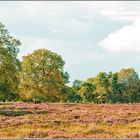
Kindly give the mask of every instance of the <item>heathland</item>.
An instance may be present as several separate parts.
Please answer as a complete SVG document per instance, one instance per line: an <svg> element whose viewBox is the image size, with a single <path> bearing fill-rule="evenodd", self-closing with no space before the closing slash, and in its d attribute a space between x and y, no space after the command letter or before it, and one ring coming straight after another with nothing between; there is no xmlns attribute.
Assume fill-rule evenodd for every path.
<svg viewBox="0 0 140 140"><path fill-rule="evenodd" d="M46 103L36 104L30 103L17 102L15 103L1 103L0 108L0 138L140 138L140 104L91 104L93 103L81 104L78 103L74 104Z"/></svg>

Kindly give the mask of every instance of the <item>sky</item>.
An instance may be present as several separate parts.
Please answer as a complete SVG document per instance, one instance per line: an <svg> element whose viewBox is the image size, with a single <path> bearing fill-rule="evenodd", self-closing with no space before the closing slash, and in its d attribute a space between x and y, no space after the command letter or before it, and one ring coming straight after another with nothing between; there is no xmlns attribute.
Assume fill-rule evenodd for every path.
<svg viewBox="0 0 140 140"><path fill-rule="evenodd" d="M0 22L2 22L9 31L11 35L16 37L21 40L22 44L18 57L21 59L23 56L33 52L35 50L41 48L45 48L57 53L60 54L65 62L64 70L70 74L70 79L71 83L76 79L85 80L90 77L94 77L101 71L107 72L111 71L116 72L123 68L133 67L137 72L140 76L140 1L56 1L12 1L0 1Z"/></svg>

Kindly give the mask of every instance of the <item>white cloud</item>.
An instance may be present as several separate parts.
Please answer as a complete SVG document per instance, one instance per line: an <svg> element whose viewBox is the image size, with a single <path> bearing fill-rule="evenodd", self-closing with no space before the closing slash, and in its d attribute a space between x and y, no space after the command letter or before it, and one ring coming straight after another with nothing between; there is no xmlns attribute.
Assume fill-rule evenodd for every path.
<svg viewBox="0 0 140 140"><path fill-rule="evenodd" d="M13 21L20 18L20 20L26 18L35 18L38 16L44 17L44 19L42 20L58 19L58 18L63 20L68 17L69 18L74 14L81 13L80 16L85 18L85 19L89 18L93 19L95 14L96 14L108 17L112 19L119 20L128 20L132 21L136 19L136 18L140 16L140 2L131 2L111 1L84 1L74 1L68 2L58 1L60 2L52 1L44 1L31 1L33 2L27 1L23 1L25 2L1 2L0 9L0 20L7 22ZM9 5L9 6L6 5L10 4Z"/></svg>
<svg viewBox="0 0 140 140"><path fill-rule="evenodd" d="M137 19L132 25L128 25L119 30L114 32L110 34L104 39L99 42L99 46L100 45L104 48L110 51L137 51L135 52L140 51L140 19Z"/></svg>
<svg viewBox="0 0 140 140"><path fill-rule="evenodd" d="M96 13L100 15L108 17L113 20L120 20L133 21L139 17L140 17L140 2L128 1L126 2L125 0L124 2L120 1L97 1L91 2L87 1L89 2L83 1L85 2L80 1L82 2L77 2L77 4L78 6L83 8L84 9L85 9L91 13Z"/></svg>
<svg viewBox="0 0 140 140"><path fill-rule="evenodd" d="M139 16L140 18L140 8L136 8L139 7L140 3L138 2L127 1L126 3L126 1L122 2L121 1L117 2L117 0L115 3L115 1L111 3L107 3L105 4L104 2L104 7L107 7L105 8L107 9L103 8L103 10L101 12L102 15L107 16L114 20L122 20L133 21L137 19Z"/></svg>

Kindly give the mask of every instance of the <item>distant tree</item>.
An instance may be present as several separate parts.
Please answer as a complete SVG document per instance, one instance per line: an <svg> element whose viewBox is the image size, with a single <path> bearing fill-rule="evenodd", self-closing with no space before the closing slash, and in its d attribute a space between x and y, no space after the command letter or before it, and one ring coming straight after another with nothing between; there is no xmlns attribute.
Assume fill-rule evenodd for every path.
<svg viewBox="0 0 140 140"><path fill-rule="evenodd" d="M99 103L107 103L105 102L111 103L115 103L117 100L119 88L118 85L118 78L117 73L113 74L115 73L109 72L108 74L104 72L100 72L96 77L90 78L87 79L88 82L93 84L94 86L94 102Z"/></svg>
<svg viewBox="0 0 140 140"><path fill-rule="evenodd" d="M80 97L79 93L75 92L75 91L72 87L68 86L65 86L63 90L63 92L67 95L66 98L65 102L72 103L76 103L81 101L81 95Z"/></svg>
<svg viewBox="0 0 140 140"><path fill-rule="evenodd" d="M115 73L109 72L108 76L109 84L109 89L108 100L110 103L114 103L118 102L119 94L119 88L118 77L118 73Z"/></svg>
<svg viewBox="0 0 140 140"><path fill-rule="evenodd" d="M83 81L77 79L73 81L73 83L72 88L76 91L74 92L78 92Z"/></svg>
<svg viewBox="0 0 140 140"><path fill-rule="evenodd" d="M36 98L42 100L50 102L58 102L64 99L65 99L65 95L62 91L64 88L66 82L68 82L68 77L69 79L68 73L65 73L63 70L64 62L61 57L61 56L48 50L44 49L39 49L33 52L33 53L23 57L23 60L21 64L22 66L22 71L20 74L20 94L23 99L25 98L26 99Z"/></svg>
<svg viewBox="0 0 140 140"><path fill-rule="evenodd" d="M82 101L83 103L90 102L95 102L95 97L94 92L95 88L93 84L87 82L83 82L80 87L79 92L80 96L81 94Z"/></svg>
<svg viewBox="0 0 140 140"><path fill-rule="evenodd" d="M82 99L79 93L80 87L82 83L82 81L77 79L75 80L74 80L72 85L70 95L69 93L68 101L71 102L81 102L82 100Z"/></svg>
<svg viewBox="0 0 140 140"><path fill-rule="evenodd" d="M109 72L108 74L104 72L100 72L96 77L90 78L87 79L88 82L93 84L95 87L94 93L95 97L94 99L97 99L93 102L102 103L115 103L119 102L123 103L134 102L140 102L140 81L138 75L133 68L130 68L126 69L121 69L120 72L116 73ZM88 92L84 92L87 94L88 96ZM89 93L90 95L90 92Z"/></svg>
<svg viewBox="0 0 140 140"><path fill-rule="evenodd" d="M129 68L125 69L121 69L119 73L118 72L119 88L119 100L122 102L134 102L139 100L140 98L139 99L140 95L140 81L138 75L134 69L132 68Z"/></svg>
<svg viewBox="0 0 140 140"><path fill-rule="evenodd" d="M109 85L109 83L108 74L104 72L100 72L95 78L94 82L95 81L94 85L95 83L96 90L97 102L100 103L104 103L109 102L108 98L110 94Z"/></svg>
<svg viewBox="0 0 140 140"><path fill-rule="evenodd" d="M12 36L10 36L8 31L2 23L0 23L0 100L6 101L5 100L11 101L12 100L17 100L19 96L18 95L18 88L19 82L18 73L20 69L20 63L17 57L18 51L19 53L19 48L18 48L21 44L21 42L17 39Z"/></svg>

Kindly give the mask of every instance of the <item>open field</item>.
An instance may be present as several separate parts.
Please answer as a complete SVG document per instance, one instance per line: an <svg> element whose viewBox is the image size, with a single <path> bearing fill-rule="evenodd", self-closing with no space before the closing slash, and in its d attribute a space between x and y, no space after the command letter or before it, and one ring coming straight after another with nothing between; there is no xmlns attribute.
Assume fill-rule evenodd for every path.
<svg viewBox="0 0 140 140"><path fill-rule="evenodd" d="M57 104L45 103L41 104L23 103L17 102L19 103L10 103L0 104L0 138L127 138L136 138L140 137L140 104L112 104L114 105L108 104Z"/></svg>

